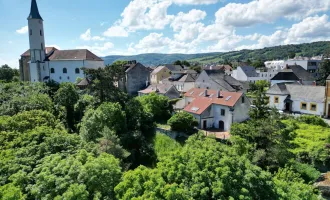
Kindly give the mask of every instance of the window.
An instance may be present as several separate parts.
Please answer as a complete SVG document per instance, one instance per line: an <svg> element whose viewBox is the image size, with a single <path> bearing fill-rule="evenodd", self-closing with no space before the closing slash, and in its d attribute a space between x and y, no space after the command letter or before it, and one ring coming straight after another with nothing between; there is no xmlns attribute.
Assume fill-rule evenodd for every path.
<svg viewBox="0 0 330 200"><path fill-rule="evenodd" d="M41 50L43 50L43 43L41 43Z"/></svg>
<svg viewBox="0 0 330 200"><path fill-rule="evenodd" d="M277 103L275 104L279 103L279 97L275 96L274 99L274 103Z"/></svg>
<svg viewBox="0 0 330 200"><path fill-rule="evenodd" d="M62 78L60 75L59 79L61 80Z"/></svg>
<svg viewBox="0 0 330 200"><path fill-rule="evenodd" d="M313 111L317 111L317 104L311 103L310 106L310 110Z"/></svg>
<svg viewBox="0 0 330 200"><path fill-rule="evenodd" d="M40 30L40 36L42 36L42 30Z"/></svg>
<svg viewBox="0 0 330 200"><path fill-rule="evenodd" d="M307 110L307 103L301 102L301 110Z"/></svg>
<svg viewBox="0 0 330 200"><path fill-rule="evenodd" d="M32 29L30 29L30 31L29 32L31 36L32 34Z"/></svg>
<svg viewBox="0 0 330 200"><path fill-rule="evenodd" d="M51 73L55 73L55 69L53 68L51 68Z"/></svg>
<svg viewBox="0 0 330 200"><path fill-rule="evenodd" d="M63 68L63 73L66 74L67 72L67 68Z"/></svg>
<svg viewBox="0 0 330 200"><path fill-rule="evenodd" d="M80 69L78 68L76 68L75 71L76 74L79 74L80 73Z"/></svg>
<svg viewBox="0 0 330 200"><path fill-rule="evenodd" d="M67 79L70 80L70 77L68 75Z"/></svg>
<svg viewBox="0 0 330 200"><path fill-rule="evenodd" d="M221 109L221 116L225 116L225 110L223 109Z"/></svg>
<svg viewBox="0 0 330 200"><path fill-rule="evenodd" d="M242 102L244 105L245 101L245 98L243 96L242 98Z"/></svg>

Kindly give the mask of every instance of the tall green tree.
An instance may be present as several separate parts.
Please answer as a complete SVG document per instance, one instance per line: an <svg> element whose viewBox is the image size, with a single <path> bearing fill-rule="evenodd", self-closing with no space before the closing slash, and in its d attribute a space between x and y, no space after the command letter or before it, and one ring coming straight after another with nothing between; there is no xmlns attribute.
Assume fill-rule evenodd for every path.
<svg viewBox="0 0 330 200"><path fill-rule="evenodd" d="M67 83L61 83L60 86L59 90L55 93L54 100L56 103L57 104L65 107L66 111L66 119L69 130L74 131L75 129L75 123L74 106L77 102L79 98L79 95L75 85L72 83Z"/></svg>
<svg viewBox="0 0 330 200"><path fill-rule="evenodd" d="M318 84L321 85L325 86L327 77L330 75L330 59L324 59L321 64L318 70L319 75Z"/></svg>
<svg viewBox="0 0 330 200"><path fill-rule="evenodd" d="M16 69L14 69L10 68L7 64L0 66L0 81L2 81L9 82L13 80L15 76L19 76L19 71Z"/></svg>

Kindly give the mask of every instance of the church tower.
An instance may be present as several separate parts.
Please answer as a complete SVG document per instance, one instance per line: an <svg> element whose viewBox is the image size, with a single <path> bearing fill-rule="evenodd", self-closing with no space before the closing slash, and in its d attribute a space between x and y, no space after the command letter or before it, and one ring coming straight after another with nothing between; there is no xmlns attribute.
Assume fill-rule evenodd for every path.
<svg viewBox="0 0 330 200"><path fill-rule="evenodd" d="M30 61L31 79L32 82L42 81L42 75L48 74L47 73L45 67L45 62L44 64L46 54L45 51L45 42L44 35L43 20L39 12L36 0L32 0L31 2L31 6L30 13L27 19L28 21L29 37L30 53L31 59Z"/></svg>

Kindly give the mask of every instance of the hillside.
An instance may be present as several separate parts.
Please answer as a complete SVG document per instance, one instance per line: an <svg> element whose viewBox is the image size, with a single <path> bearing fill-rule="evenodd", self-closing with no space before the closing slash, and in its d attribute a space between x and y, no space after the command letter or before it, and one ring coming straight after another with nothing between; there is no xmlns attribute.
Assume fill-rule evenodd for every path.
<svg viewBox="0 0 330 200"><path fill-rule="evenodd" d="M200 58L204 57L213 56L219 55L219 53L211 53L191 54L165 54L152 53L148 54L143 54L128 56L115 55L111 55L104 57L103 58L105 62L105 64L111 64L116 61L121 60L136 60L141 63L147 66L156 66L160 64L166 64L175 62L177 60L187 60L196 58Z"/></svg>
<svg viewBox="0 0 330 200"><path fill-rule="evenodd" d="M188 60L189 62L210 63L222 62L226 60L231 61L245 61L249 59L252 60L257 60L259 59L263 61L268 60L282 59L286 59L291 53L296 53L296 56L305 56L309 57L323 54L330 51L330 42L319 42L309 43L294 45L285 45L252 50L246 50L234 51L223 53L213 56L207 56Z"/></svg>
<svg viewBox="0 0 330 200"><path fill-rule="evenodd" d="M246 61L247 59L254 60L260 59L261 60L265 60L284 59L288 57L290 53L295 53L299 56L313 56L323 54L328 51L330 53L330 42L315 42L313 43L309 43L294 45L285 45L252 50L246 50L234 51L223 53L217 53L219 52L211 53L189 54L161 54L155 53L135 55L130 56L112 55L107 56L103 58L105 60L105 64L111 64L118 60L136 60L147 66L155 66L161 64L165 64L172 63L177 60L187 60L190 62L209 63L213 63L222 62L226 60L231 61Z"/></svg>

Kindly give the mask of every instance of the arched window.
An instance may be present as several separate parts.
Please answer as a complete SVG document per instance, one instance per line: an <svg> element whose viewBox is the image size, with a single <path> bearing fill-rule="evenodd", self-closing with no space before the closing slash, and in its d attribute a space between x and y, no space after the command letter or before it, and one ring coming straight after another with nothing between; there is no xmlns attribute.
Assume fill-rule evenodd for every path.
<svg viewBox="0 0 330 200"><path fill-rule="evenodd" d="M42 36L42 30L40 30L40 36Z"/></svg>
<svg viewBox="0 0 330 200"><path fill-rule="evenodd" d="M76 74L79 74L80 73L80 69L78 68L76 68L75 71Z"/></svg>
<svg viewBox="0 0 330 200"><path fill-rule="evenodd" d="M67 68L63 68L63 73L66 74L67 72Z"/></svg>
<svg viewBox="0 0 330 200"><path fill-rule="evenodd" d="M53 68L51 68L51 73L55 73L55 69Z"/></svg>

